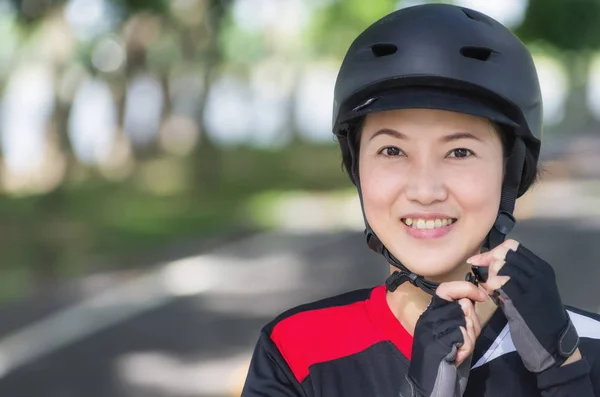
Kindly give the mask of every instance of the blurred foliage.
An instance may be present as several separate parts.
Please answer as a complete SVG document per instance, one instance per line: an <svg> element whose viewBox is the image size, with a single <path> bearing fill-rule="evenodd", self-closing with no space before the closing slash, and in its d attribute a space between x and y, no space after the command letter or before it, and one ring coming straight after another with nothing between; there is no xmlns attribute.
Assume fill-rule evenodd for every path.
<svg viewBox="0 0 600 397"><path fill-rule="evenodd" d="M561 130L574 130L598 123L590 113L587 105L588 87L588 80L591 62L594 52L600 49L600 0L576 0L572 1L552 0L529 0L524 22L514 30L524 42L537 43L546 48L551 47L551 51L557 53L559 58L566 67L570 89L565 108L565 116L561 126Z"/></svg>
<svg viewBox="0 0 600 397"><path fill-rule="evenodd" d="M111 30L86 37L77 37L71 31L61 43L70 49L46 57L57 85L56 102L50 122L49 134L57 138L67 169L64 180L50 192L22 197L0 196L0 248L4 255L0 270L0 300L13 299L48 281L135 264L134 255L184 239L231 233L234 229L259 227L247 212L269 205L269 192L302 191L328 191L352 187L342 170L340 155L333 139L325 144L311 143L298 134L297 94L302 73L318 62L332 64L340 62L349 45L362 30L403 3L397 0L304 0L310 15L301 32L282 38L280 31L272 27L257 29L240 24L234 12L235 0L107 0L111 11ZM183 106L186 117L196 123L199 138L185 155L170 155L156 140L143 147L130 147L133 171L113 181L97 167L80 164L73 152L68 135L68 122L74 95L82 81L91 75L109 84L117 109L117 137L126 142L124 123L127 87L139 72L152 74L160 83L164 98L164 109L159 119L162 126L181 105L174 98L173 85L180 76L193 76L199 83L198 93ZM280 89L287 94L286 134L293 136L288 146L274 149L258 149L245 145L221 147L212 142L204 117L209 96L219 78L233 74L249 84L255 67L273 60L289 66L293 81ZM524 23L516 31L527 41L571 53L598 48L600 44L600 2L593 0L530 0ZM10 59L1 66L0 91L4 87L13 67L49 50L42 44L49 32L61 31L67 24L64 15L67 0L10 0L17 17L0 19L0 32L6 33L0 48L15 48ZM98 45L109 37L124 47L124 65L116 71L100 71L92 60ZM588 64L580 62L579 71Z"/></svg>
<svg viewBox="0 0 600 397"><path fill-rule="evenodd" d="M28 26L44 19L50 12L54 8L64 5L66 0L10 0L10 2L17 12L17 17L19 22Z"/></svg>
<svg viewBox="0 0 600 397"><path fill-rule="evenodd" d="M326 191L349 187L348 179L341 169L336 147L300 144L283 151L236 148L223 150L223 162L222 179L215 189L198 195L192 185L194 158L161 157L140 165L128 183L110 182L97 178L64 187L59 212L48 210L47 201L51 195L31 196L22 198L0 197L0 249L3 253L2 275L0 283L0 301L17 298L28 292L25 286L60 278L77 276L85 272L98 272L139 265L139 253L176 243L179 239L192 237L199 238L226 234L241 228L250 230L256 227L250 212L256 197L270 190L284 191L299 189L314 191ZM172 185L173 179L181 179L175 189L162 189L162 185ZM18 288L2 288L4 283L14 286L18 279Z"/></svg>
<svg viewBox="0 0 600 397"><path fill-rule="evenodd" d="M169 14L169 0L110 0L122 13L124 19L131 15L135 13L142 12L146 11L153 12L160 14Z"/></svg>
<svg viewBox="0 0 600 397"><path fill-rule="evenodd" d="M264 40L262 40L260 32L249 32L236 24L231 16L226 21L223 31L219 38L220 45L223 50L224 60L234 68L241 68L246 70L253 64L265 58L268 53L268 49Z"/></svg>
<svg viewBox="0 0 600 397"><path fill-rule="evenodd" d="M524 23L516 29L516 33L525 41L529 42L538 40L547 42L561 50L572 51L594 50L600 48L600 0L574 0L570 1L558 0L529 0Z"/></svg>
<svg viewBox="0 0 600 397"><path fill-rule="evenodd" d="M343 1L334 1L315 15L312 26L309 30L310 43L316 56L326 55L341 59L354 39L366 28L380 18L395 10L399 1L391 0L373 0L369 1L357 0L347 0Z"/></svg>
<svg viewBox="0 0 600 397"><path fill-rule="evenodd" d="M10 0L11 4L17 12L17 17L20 22L29 25L41 21L45 18L54 10L63 6L67 0ZM152 12L165 15L169 12L169 0L108 0L110 5L112 5L117 12L121 20L126 20L129 16L139 12Z"/></svg>

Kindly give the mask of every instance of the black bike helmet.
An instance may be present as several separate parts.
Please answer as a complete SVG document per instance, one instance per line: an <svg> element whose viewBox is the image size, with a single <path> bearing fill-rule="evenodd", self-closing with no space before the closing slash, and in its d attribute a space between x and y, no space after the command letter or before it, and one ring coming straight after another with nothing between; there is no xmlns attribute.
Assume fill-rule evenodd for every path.
<svg viewBox="0 0 600 397"><path fill-rule="evenodd" d="M515 224L513 213L516 199L526 192L535 177L542 135L542 102L537 73L530 53L523 43L507 28L492 18L474 10L447 4L427 4L402 9L392 13L376 22L359 35L351 45L344 59L336 81L333 112L333 132L338 138L345 167L358 190L364 217L364 209L357 169L357 138L365 115L372 112L406 108L425 108L447 110L484 117L499 125L504 133L510 135L510 145L498 216L486 239L484 248L491 249L502 243ZM398 261L383 245L371 229L365 216L367 242L370 248L386 257L389 262L400 270L390 277L386 283L391 291L407 280L432 295L438 284L413 273Z"/></svg>

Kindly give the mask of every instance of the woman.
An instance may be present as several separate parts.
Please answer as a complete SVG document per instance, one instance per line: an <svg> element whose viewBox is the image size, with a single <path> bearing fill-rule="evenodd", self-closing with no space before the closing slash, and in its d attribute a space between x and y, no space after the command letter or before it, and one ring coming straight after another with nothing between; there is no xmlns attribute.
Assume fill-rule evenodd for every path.
<svg viewBox="0 0 600 397"><path fill-rule="evenodd" d="M333 128L340 142L344 163L361 199L369 247L385 256L393 271L384 286L353 292L288 310L263 329L257 345L242 396L557 396L600 397L600 317L563 306L551 266L514 240L504 240L514 225L513 212L515 201L535 180L541 139L542 107L538 79L529 51L508 29L489 17L472 10L449 5L431 4L398 10L373 24L354 41L345 58L336 82Z"/></svg>

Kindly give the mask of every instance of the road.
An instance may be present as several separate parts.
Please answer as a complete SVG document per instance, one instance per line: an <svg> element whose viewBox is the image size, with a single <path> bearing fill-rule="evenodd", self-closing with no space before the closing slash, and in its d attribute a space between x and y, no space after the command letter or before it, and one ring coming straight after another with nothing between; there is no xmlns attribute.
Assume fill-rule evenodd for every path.
<svg viewBox="0 0 600 397"><path fill-rule="evenodd" d="M299 234L285 233L252 236L187 259L152 267L147 276L117 283L104 291L104 297L78 306L69 312L64 305L53 314L55 318L11 339L14 357L4 377L0 378L0 395L15 397L80 397L221 397L238 395L248 361L260 328L281 311L298 304L350 290L380 284L385 278L387 267L380 257L369 251L360 232ZM566 303L597 312L600 307L600 289L596 286L600 278L600 222L591 219L552 219L523 221L512 235L555 267L560 288ZM11 362L0 350L0 369L4 358Z"/></svg>

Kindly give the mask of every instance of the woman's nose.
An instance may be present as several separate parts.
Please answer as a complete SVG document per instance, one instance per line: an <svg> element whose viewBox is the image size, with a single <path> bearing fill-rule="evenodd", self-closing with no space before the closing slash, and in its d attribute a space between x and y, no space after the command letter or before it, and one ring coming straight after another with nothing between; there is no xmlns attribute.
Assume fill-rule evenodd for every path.
<svg viewBox="0 0 600 397"><path fill-rule="evenodd" d="M415 165L408 176L405 193L408 200L416 202L422 205L427 205L446 200L448 193L443 180L443 176L441 170L434 164L425 162L422 164Z"/></svg>

